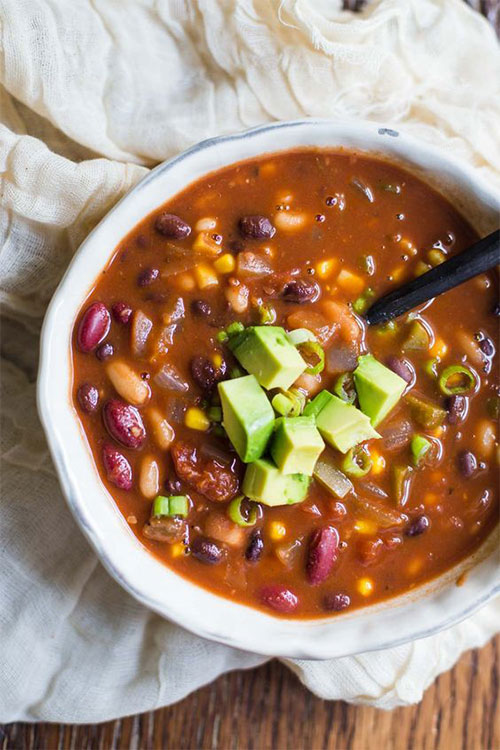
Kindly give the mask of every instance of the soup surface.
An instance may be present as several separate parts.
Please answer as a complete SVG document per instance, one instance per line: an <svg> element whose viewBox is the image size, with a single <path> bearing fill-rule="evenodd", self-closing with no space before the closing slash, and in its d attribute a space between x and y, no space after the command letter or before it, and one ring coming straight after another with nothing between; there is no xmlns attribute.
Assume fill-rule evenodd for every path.
<svg viewBox="0 0 500 750"><path fill-rule="evenodd" d="M160 560L184 576L224 596L286 616L313 617L357 607L401 593L438 575L479 547L498 517L497 463L498 369L495 346L499 310L495 275L476 278L393 323L367 328L361 317L373 300L473 243L477 235L449 202L420 180L396 166L365 155L342 151L301 150L266 156L223 169L196 182L145 219L121 243L82 308L74 327L74 402L103 481L137 538Z"/></svg>

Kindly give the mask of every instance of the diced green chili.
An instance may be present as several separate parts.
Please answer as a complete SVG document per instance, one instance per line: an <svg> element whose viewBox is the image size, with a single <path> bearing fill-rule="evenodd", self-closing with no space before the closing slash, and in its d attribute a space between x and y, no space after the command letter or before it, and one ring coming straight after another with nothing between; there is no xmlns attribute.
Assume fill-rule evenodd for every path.
<svg viewBox="0 0 500 750"><path fill-rule="evenodd" d="M372 460L368 451L364 448L355 447L349 450L342 460L341 467L342 471L346 474L353 477L362 477L369 473L372 467Z"/></svg>
<svg viewBox="0 0 500 750"><path fill-rule="evenodd" d="M318 359L316 363L306 368L305 372L306 374L315 375L323 371L325 364L325 354L323 349L317 341L306 341L300 345L299 348L300 353L304 352L306 356L312 355Z"/></svg>
<svg viewBox="0 0 500 750"><path fill-rule="evenodd" d="M407 485L413 469L407 465L394 465L392 468L392 493L394 498L399 506L404 505Z"/></svg>
<svg viewBox="0 0 500 750"><path fill-rule="evenodd" d="M251 504L251 507L246 517L243 515L241 506L245 498L242 494L233 499L228 506L228 514L230 519L236 524L242 527L249 527L254 526L257 520L257 509L255 504Z"/></svg>
<svg viewBox="0 0 500 750"><path fill-rule="evenodd" d="M435 404L413 393L409 393L405 398L410 408L411 415L415 422L426 429L432 429L438 427L444 422L447 415L446 410Z"/></svg>
<svg viewBox="0 0 500 750"><path fill-rule="evenodd" d="M186 517L189 512L189 499L185 496L163 496L159 495L153 500L152 516L181 516Z"/></svg>
<svg viewBox="0 0 500 750"><path fill-rule="evenodd" d="M270 325L276 321L276 312L274 308L270 305L260 304L258 308L260 323L264 325Z"/></svg>
<svg viewBox="0 0 500 750"><path fill-rule="evenodd" d="M453 365L446 368L441 374L438 381L439 386L443 394L448 396L468 393L473 389L476 383L475 376L469 368L461 365Z"/></svg>
<svg viewBox="0 0 500 750"><path fill-rule="evenodd" d="M437 358L433 358L428 360L424 363L424 370L431 378L436 378L438 374L437 369L437 364L440 360Z"/></svg>
<svg viewBox="0 0 500 750"><path fill-rule="evenodd" d="M403 344L403 350L427 350L430 342L429 333L420 320L413 320L410 327L408 335Z"/></svg>
<svg viewBox="0 0 500 750"><path fill-rule="evenodd" d="M375 295L375 291L369 286L352 304L352 308L356 313L361 315L367 310L371 300L372 300Z"/></svg>
<svg viewBox="0 0 500 750"><path fill-rule="evenodd" d="M287 391L281 391L274 396L271 403L275 411L282 416L293 417L300 416L304 408L306 397L302 392L297 389L291 389Z"/></svg>
<svg viewBox="0 0 500 750"><path fill-rule="evenodd" d="M317 340L315 335L309 330L305 328L299 328L288 332L287 337L292 344L296 347L307 342L316 342Z"/></svg>
<svg viewBox="0 0 500 750"><path fill-rule="evenodd" d="M410 448L414 465L418 467L422 463L429 451L433 444L428 439L421 435L416 434L412 438Z"/></svg>
<svg viewBox="0 0 500 750"><path fill-rule="evenodd" d="M336 379L333 389L334 394L346 402L352 404L355 402L357 395L352 374L353 373L344 373Z"/></svg>

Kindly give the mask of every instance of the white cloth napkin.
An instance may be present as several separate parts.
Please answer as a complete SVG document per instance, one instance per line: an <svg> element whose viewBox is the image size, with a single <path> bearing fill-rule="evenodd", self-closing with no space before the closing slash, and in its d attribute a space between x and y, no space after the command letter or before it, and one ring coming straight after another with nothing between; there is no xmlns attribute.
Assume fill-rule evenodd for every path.
<svg viewBox="0 0 500 750"><path fill-rule="evenodd" d="M272 120L314 116L378 119L450 149L500 185L499 100L500 56L492 28L459 0L377 0L358 15L342 11L338 0L0 0L0 299L3 303L1 400L0 607L0 721L28 720L95 722L170 704L227 670L258 665L264 659L199 639L144 609L109 578L86 543L65 506L36 415L34 386L39 328L44 309L70 257L86 234L114 203L155 164L202 138ZM436 675L450 667L464 650L484 644L498 628L500 609L497 601L463 623L437 636L391 650L324 662L286 662L315 694L388 708L417 701Z"/></svg>

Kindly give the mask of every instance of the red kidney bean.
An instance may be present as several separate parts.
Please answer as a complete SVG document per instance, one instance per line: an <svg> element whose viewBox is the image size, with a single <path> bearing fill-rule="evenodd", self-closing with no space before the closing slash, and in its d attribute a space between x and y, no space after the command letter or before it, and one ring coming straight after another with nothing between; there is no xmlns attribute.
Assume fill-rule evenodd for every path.
<svg viewBox="0 0 500 750"><path fill-rule="evenodd" d="M156 218L155 225L155 229L164 236L173 239L183 239L189 236L191 232L191 227L179 217L165 212L161 214Z"/></svg>
<svg viewBox="0 0 500 750"><path fill-rule="evenodd" d="M96 350L96 355L98 359L102 361L111 357L114 353L114 349L111 343L106 342L98 346Z"/></svg>
<svg viewBox="0 0 500 750"><path fill-rule="evenodd" d="M457 424L463 421L467 415L468 407L468 398L462 395L451 395L446 400L446 408L448 412L447 421L451 424Z"/></svg>
<svg viewBox="0 0 500 750"><path fill-rule="evenodd" d="M320 288L316 282L308 282L298 279L294 279L286 284L283 290L282 297L288 302L300 304L309 302L313 302L320 296Z"/></svg>
<svg viewBox="0 0 500 750"><path fill-rule="evenodd" d="M403 379L405 382L410 383L414 378L415 374L412 365L406 360L394 356L390 356L386 359L386 363L389 369L390 369Z"/></svg>
<svg viewBox="0 0 500 750"><path fill-rule="evenodd" d="M99 400L99 393L96 387L88 383L84 383L79 388L77 394L78 400L83 411L87 413L92 413L96 411Z"/></svg>
<svg viewBox="0 0 500 750"><path fill-rule="evenodd" d="M495 348L492 342L489 338L484 338L478 343L479 347L484 355L489 358L494 356L495 352Z"/></svg>
<svg viewBox="0 0 500 750"><path fill-rule="evenodd" d="M96 349L96 348L108 334L110 328L111 320L109 312L103 303L99 302L95 302L87 308L79 325L77 337L77 342L80 349L83 353L88 353Z"/></svg>
<svg viewBox="0 0 500 750"><path fill-rule="evenodd" d="M306 572L309 582L313 585L317 585L326 579L330 573L337 556L339 541L339 536L337 531L334 527L327 526L314 530L309 543L306 567Z"/></svg>
<svg viewBox="0 0 500 750"><path fill-rule="evenodd" d="M211 314L211 307L208 302L202 299L197 299L192 301L191 305L191 309L193 314L204 317L209 317Z"/></svg>
<svg viewBox="0 0 500 750"><path fill-rule="evenodd" d="M195 538L190 547L192 556L201 562L207 564L217 564L221 562L223 555L222 549L213 541L205 537L200 537Z"/></svg>
<svg viewBox="0 0 500 750"><path fill-rule="evenodd" d="M103 413L103 417L105 425L109 433L116 441L129 448L136 449L141 447L146 437L146 433L142 419L138 410L131 405L117 399L111 399L104 404Z"/></svg>
<svg viewBox="0 0 500 750"><path fill-rule="evenodd" d="M261 588L259 595L262 602L270 608L282 613L291 613L297 608L299 601L297 596L289 589L283 585L279 584L273 584L265 587Z"/></svg>
<svg viewBox="0 0 500 750"><path fill-rule="evenodd" d="M127 325L129 322L133 311L131 307L125 302L121 301L115 303L112 307L113 316L117 322L123 325Z"/></svg>
<svg viewBox="0 0 500 750"><path fill-rule="evenodd" d="M130 490L132 486L132 470L130 464L123 454L110 444L106 444L103 448L102 454L104 466L108 480L121 489L126 490Z"/></svg>
<svg viewBox="0 0 500 750"><path fill-rule="evenodd" d="M414 537L412 536L417 536L425 532L430 526L430 522L427 516L423 515L412 521L410 525L405 532L407 536Z"/></svg>
<svg viewBox="0 0 500 750"><path fill-rule="evenodd" d="M245 552L245 558L251 562L255 562L259 560L263 553L264 545L261 532L260 530L255 530L252 534L248 545Z"/></svg>
<svg viewBox="0 0 500 750"><path fill-rule="evenodd" d="M258 215L249 215L241 218L239 222L239 229L241 233L245 238L258 239L272 238L276 232L275 228L267 217Z"/></svg>
<svg viewBox="0 0 500 750"><path fill-rule="evenodd" d="M464 477L467 478L471 478L477 469L477 461L475 455L470 451L462 451L458 456L458 463L459 469Z"/></svg>
<svg viewBox="0 0 500 750"><path fill-rule="evenodd" d="M214 365L205 357L201 356L197 356L192 359L190 364L191 374L196 384L203 390L207 391L212 389L216 381L217 377L216 371Z"/></svg>
<svg viewBox="0 0 500 750"><path fill-rule="evenodd" d="M137 278L137 284L142 287L147 286L151 284L158 278L159 274L159 270L156 268L147 268L140 272Z"/></svg>
<svg viewBox="0 0 500 750"><path fill-rule="evenodd" d="M350 606L350 598L347 594L336 592L326 594L323 600L323 606L325 610L330 611L342 611Z"/></svg>

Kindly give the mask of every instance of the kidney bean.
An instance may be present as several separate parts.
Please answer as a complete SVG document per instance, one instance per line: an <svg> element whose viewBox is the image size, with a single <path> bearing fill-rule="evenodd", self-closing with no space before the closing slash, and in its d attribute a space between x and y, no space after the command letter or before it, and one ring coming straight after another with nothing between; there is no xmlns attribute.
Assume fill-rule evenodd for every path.
<svg viewBox="0 0 500 750"><path fill-rule="evenodd" d="M114 349L111 343L106 342L98 346L96 350L96 355L98 359L102 361L114 355Z"/></svg>
<svg viewBox="0 0 500 750"><path fill-rule="evenodd" d="M245 558L251 562L255 562L259 560L263 553L264 545L261 532L260 530L255 530L252 534L248 545L245 552Z"/></svg>
<svg viewBox="0 0 500 750"><path fill-rule="evenodd" d="M165 212L161 214L156 218L155 225L155 229L164 236L173 239L183 239L189 236L191 232L191 227L179 217Z"/></svg>
<svg viewBox="0 0 500 750"><path fill-rule="evenodd" d="M208 302L202 299L194 299L191 304L191 309L194 314L201 317L207 317L211 315L211 307Z"/></svg>
<svg viewBox="0 0 500 750"><path fill-rule="evenodd" d="M115 303L112 307L113 316L118 323L125 325L129 323L133 310L127 303L121 301Z"/></svg>
<svg viewBox="0 0 500 750"><path fill-rule="evenodd" d="M489 338L483 338L479 343L479 347L484 355L487 357L492 357L495 352L495 348L492 342Z"/></svg>
<svg viewBox="0 0 500 750"><path fill-rule="evenodd" d="M87 413L92 413L96 411L99 400L99 393L96 387L88 383L84 383L79 388L77 394L78 400L83 411Z"/></svg>
<svg viewBox="0 0 500 750"><path fill-rule="evenodd" d="M191 373L194 381L201 389L207 391L212 389L216 381L217 377L215 367L207 358L200 355L193 358L190 364Z"/></svg>
<svg viewBox="0 0 500 750"><path fill-rule="evenodd" d="M191 555L201 562L207 564L217 564L221 562L223 555L222 549L213 541L205 537L198 536L200 537L195 538L191 545Z"/></svg>
<svg viewBox="0 0 500 750"><path fill-rule="evenodd" d="M389 368L390 369L408 383L410 383L414 378L414 372L413 368L409 362L405 359L401 359L395 356L390 356L386 359L386 363Z"/></svg>
<svg viewBox="0 0 500 750"><path fill-rule="evenodd" d="M108 480L120 489L126 490L130 490L132 486L132 470L130 464L123 454L110 444L105 444L102 452L103 462Z"/></svg>
<svg viewBox="0 0 500 750"><path fill-rule="evenodd" d="M330 611L342 611L350 606L350 597L346 594L336 592L326 594L323 600L323 606L325 610Z"/></svg>
<svg viewBox="0 0 500 750"><path fill-rule="evenodd" d="M412 536L417 536L425 532L430 526L430 522L427 516L423 515L412 521L410 525L405 532L407 536L414 537Z"/></svg>
<svg viewBox="0 0 500 750"><path fill-rule="evenodd" d="M317 585L326 579L330 573L337 556L337 552L339 543L339 538L337 530L333 527L329 526L325 526L314 531L311 537L309 544L306 566L306 572L309 582L313 585Z"/></svg>
<svg viewBox="0 0 500 750"><path fill-rule="evenodd" d="M447 421L451 424L457 424L461 422L465 419L468 409L468 398L462 395L451 395L446 400L446 408L448 412Z"/></svg>
<svg viewBox="0 0 500 750"><path fill-rule="evenodd" d="M147 268L140 272L137 278L137 284L142 287L147 286L151 284L158 278L159 274L159 270L156 268Z"/></svg>
<svg viewBox="0 0 500 750"><path fill-rule="evenodd" d="M249 215L241 218L239 222L239 229L241 233L245 238L258 239L272 238L276 232L275 228L267 217L259 215Z"/></svg>
<svg viewBox="0 0 500 750"><path fill-rule="evenodd" d="M313 302L319 297L320 289L316 282L308 282L298 279L294 279L285 285L282 295L286 302L301 304L309 302Z"/></svg>
<svg viewBox="0 0 500 750"><path fill-rule="evenodd" d="M262 602L270 608L282 613L291 613L297 608L299 601L297 596L289 589L283 585L279 584L273 584L261 588L259 595Z"/></svg>
<svg viewBox="0 0 500 750"><path fill-rule="evenodd" d="M105 425L110 435L121 444L129 448L136 449L140 448L144 442L146 437L146 433L142 419L137 409L131 405L117 399L111 399L104 404L103 413L103 417Z"/></svg>
<svg viewBox="0 0 500 750"><path fill-rule="evenodd" d="M110 328L111 320L109 312L103 303L99 302L95 302L87 308L79 325L77 337L77 342L80 349L83 353L88 353L96 349L96 348L108 334Z"/></svg>
<svg viewBox="0 0 500 750"><path fill-rule="evenodd" d="M468 478L472 477L475 472L477 468L477 461L475 455L470 451L462 451L458 456L458 465L459 469L464 477Z"/></svg>

